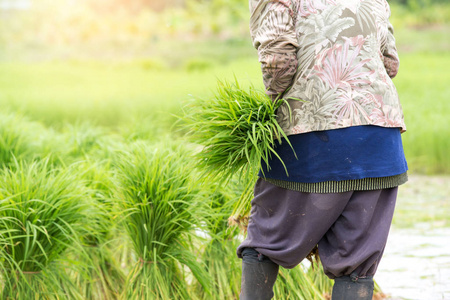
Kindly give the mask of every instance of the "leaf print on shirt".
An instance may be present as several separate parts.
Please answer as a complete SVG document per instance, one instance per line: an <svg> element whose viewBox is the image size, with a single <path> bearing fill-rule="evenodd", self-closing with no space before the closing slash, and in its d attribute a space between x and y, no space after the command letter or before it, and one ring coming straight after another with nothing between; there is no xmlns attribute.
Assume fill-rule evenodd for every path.
<svg viewBox="0 0 450 300"><path fill-rule="evenodd" d="M339 93L339 97L335 99L333 108L336 125L343 124L341 125L347 126L362 125L364 121L369 121L370 119L367 112L362 104L357 100L364 99L364 95L357 91L349 88L345 89L347 90L338 89Z"/></svg>
<svg viewBox="0 0 450 300"><path fill-rule="evenodd" d="M394 107L392 107L388 105L384 105L381 109L378 108L373 110L370 116L374 125L377 125L387 127L404 127L403 120L402 122L403 116L402 111Z"/></svg>
<svg viewBox="0 0 450 300"><path fill-rule="evenodd" d="M255 28L254 44L258 51L263 75L263 79L267 94L271 96L277 95L283 92L290 86L297 71L297 66L298 62L296 57L297 41L294 26L291 15L292 10L287 3L281 2L273 2L268 4L267 11L262 18L258 21L259 27Z"/></svg>
<svg viewBox="0 0 450 300"><path fill-rule="evenodd" d="M358 0L336 0L336 3L345 7L351 11L356 17L361 29L364 30L364 23L368 28L375 27L375 21L373 3L372 1Z"/></svg>
<svg viewBox="0 0 450 300"><path fill-rule="evenodd" d="M349 9L354 13L356 14L358 7L360 6L361 0L336 0L336 3L344 6Z"/></svg>
<svg viewBox="0 0 450 300"><path fill-rule="evenodd" d="M326 8L326 4L321 1L313 0L300 0L299 2L298 11L300 16L302 17L306 17L312 14L316 14L319 10L322 10ZM335 4L337 3L333 0L328 0L325 2L331 4Z"/></svg>
<svg viewBox="0 0 450 300"><path fill-rule="evenodd" d="M334 115L336 125L341 124L345 126L361 125L365 121L369 121L368 113L363 104L359 100L363 101L366 96L367 89L373 79L372 78L375 71L364 67L372 59L360 59L360 53L365 41L364 37L360 36L349 38L345 38L344 44L337 43L329 49L324 49L316 58L316 63L314 67L314 77L318 78L330 89L336 89L336 96L334 100L327 103L324 108L330 111Z"/></svg>
<svg viewBox="0 0 450 300"><path fill-rule="evenodd" d="M289 14L293 19L296 19L296 13L293 8L293 2L290 0L272 0L271 2L267 4L268 8L268 10L280 12L285 13L287 10Z"/></svg>
<svg viewBox="0 0 450 300"><path fill-rule="evenodd" d="M367 71L363 66L371 60L371 58L360 60L359 55L360 52L365 40L362 36L358 36L351 39L346 39L344 45L337 43L331 48L323 50L316 58L316 62L313 68L315 72L313 74L319 78L331 88L339 88L346 89L349 87L356 89L360 88L360 84L370 84L371 80L371 75L375 73L375 70ZM350 49L350 44L354 44L355 46L353 50Z"/></svg>
<svg viewBox="0 0 450 300"><path fill-rule="evenodd" d="M330 5L323 11L299 22L299 43L300 47L298 56L300 71L299 75L301 76L305 75L309 68L311 68L316 55L325 47L335 43L340 33L344 30L354 25L355 23L354 19L347 17L343 18L341 17L344 7L340 5Z"/></svg>
<svg viewBox="0 0 450 300"><path fill-rule="evenodd" d="M270 56L267 56L263 54L260 58L261 65L264 70L263 75L263 80L264 84L267 88L266 92L270 95L277 95L285 91L290 85L293 77L296 72L297 61L295 57L287 54L274 54Z"/></svg>
<svg viewBox="0 0 450 300"><path fill-rule="evenodd" d="M364 25L365 25L369 28L374 28L376 23L376 19L374 16L374 11L376 12L373 7L371 2L370 1L366 1L362 0L357 8L357 10L355 13L357 17L357 20L360 25L361 29L364 30Z"/></svg>
<svg viewBox="0 0 450 300"><path fill-rule="evenodd" d="M270 46L278 42L282 42L285 40L285 36L284 36L286 32L294 31L293 25L291 23L289 18L289 14L282 11L274 10L269 12L267 16L262 20L261 25L255 35L254 39L265 45L261 50L257 44L256 48L261 51L265 51L271 48ZM277 51L283 53L283 48L277 50Z"/></svg>
<svg viewBox="0 0 450 300"><path fill-rule="evenodd" d="M291 124L286 124L294 127L290 130L291 134L295 134L318 130L322 130L332 125L333 120L331 112L324 108L324 104L333 100L337 94L335 89L326 90L321 82L316 82L316 88L314 88L313 94L309 101L295 104L300 104L299 108L293 109L293 119L295 126ZM292 102L289 101L292 107ZM315 80L310 80L311 82Z"/></svg>

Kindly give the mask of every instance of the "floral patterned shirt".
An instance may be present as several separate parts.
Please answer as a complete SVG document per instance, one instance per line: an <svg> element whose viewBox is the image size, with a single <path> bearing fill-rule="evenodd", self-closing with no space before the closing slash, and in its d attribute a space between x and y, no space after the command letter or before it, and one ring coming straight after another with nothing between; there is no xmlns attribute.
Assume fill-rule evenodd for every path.
<svg viewBox="0 0 450 300"><path fill-rule="evenodd" d="M278 109L278 121L287 135L364 125L376 125L384 127L400 127L402 132L406 130L402 110L396 89L391 79L396 76L400 64L393 34L393 28L389 21L390 9L386 0L250 0L251 19L250 28L253 43L258 52L267 94L274 98L279 95L289 102Z"/></svg>

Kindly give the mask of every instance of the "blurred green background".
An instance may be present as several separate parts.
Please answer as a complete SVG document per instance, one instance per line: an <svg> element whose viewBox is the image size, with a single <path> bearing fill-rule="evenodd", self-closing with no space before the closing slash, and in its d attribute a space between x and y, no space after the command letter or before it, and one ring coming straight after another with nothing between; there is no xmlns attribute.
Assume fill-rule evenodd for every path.
<svg viewBox="0 0 450 300"><path fill-rule="evenodd" d="M166 135L180 136L184 133L173 126L182 106L192 96L207 98L212 94L218 79L237 77L244 86L250 84L263 87L256 51L251 44L248 27L248 2L236 0L36 0L0 0L0 115L19 116L23 120L40 124L30 134L30 139L41 144L49 140L49 133L55 139L75 127L82 132L90 131L102 132L103 138L122 138L126 140L147 139L157 140ZM450 170L450 130L448 124L450 109L450 4L444 0L402 0L390 2L401 65L399 74L394 80L401 98L408 130L402 137L411 173L434 174L448 174Z"/></svg>

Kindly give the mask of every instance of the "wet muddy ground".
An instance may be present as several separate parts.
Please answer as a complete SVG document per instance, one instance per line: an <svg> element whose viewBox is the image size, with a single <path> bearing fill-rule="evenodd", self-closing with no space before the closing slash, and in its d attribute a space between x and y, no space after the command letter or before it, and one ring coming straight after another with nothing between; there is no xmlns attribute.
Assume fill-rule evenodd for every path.
<svg viewBox="0 0 450 300"><path fill-rule="evenodd" d="M378 283L386 294L390 295L390 299L431 300L450 299L450 177L411 176L409 182L400 188L396 211L393 224L384 255L375 278Z"/></svg>
<svg viewBox="0 0 450 300"><path fill-rule="evenodd" d="M439 229L417 230L406 229L398 230L393 229L389 238L385 253L380 265L375 279L382 288L385 293L391 295L392 299L430 300L445 299L450 299L450 228L437 228Z"/></svg>

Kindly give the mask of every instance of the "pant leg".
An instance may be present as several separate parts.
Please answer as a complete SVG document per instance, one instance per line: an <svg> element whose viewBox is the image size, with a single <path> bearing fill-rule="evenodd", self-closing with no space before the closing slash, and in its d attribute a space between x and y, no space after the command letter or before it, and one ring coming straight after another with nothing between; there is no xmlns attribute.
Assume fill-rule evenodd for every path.
<svg viewBox="0 0 450 300"><path fill-rule="evenodd" d="M332 293L332 300L372 300L373 296L374 286L373 276L370 276L362 278L358 278L356 274L351 274L353 275L347 276L335 277Z"/></svg>
<svg viewBox="0 0 450 300"><path fill-rule="evenodd" d="M270 300L274 296L273 287L278 275L279 266L273 262L267 257L259 253L252 248L245 248L242 252L242 270L240 300Z"/></svg>
<svg viewBox="0 0 450 300"><path fill-rule="evenodd" d="M339 217L319 242L319 253L326 275L332 278L347 276L353 273L361 277L370 276L374 275L382 256L387 239L395 207L397 192L398 188L369 191L358 191L354 192L348 203Z"/></svg>
<svg viewBox="0 0 450 300"><path fill-rule="evenodd" d="M303 260L335 222L344 210L353 192L323 194L305 193L284 189L263 180L259 179L255 186L254 196L246 240L237 249L238 256L242 258L242 250L247 247L252 248L270 258L273 262L286 268L293 268Z"/></svg>

